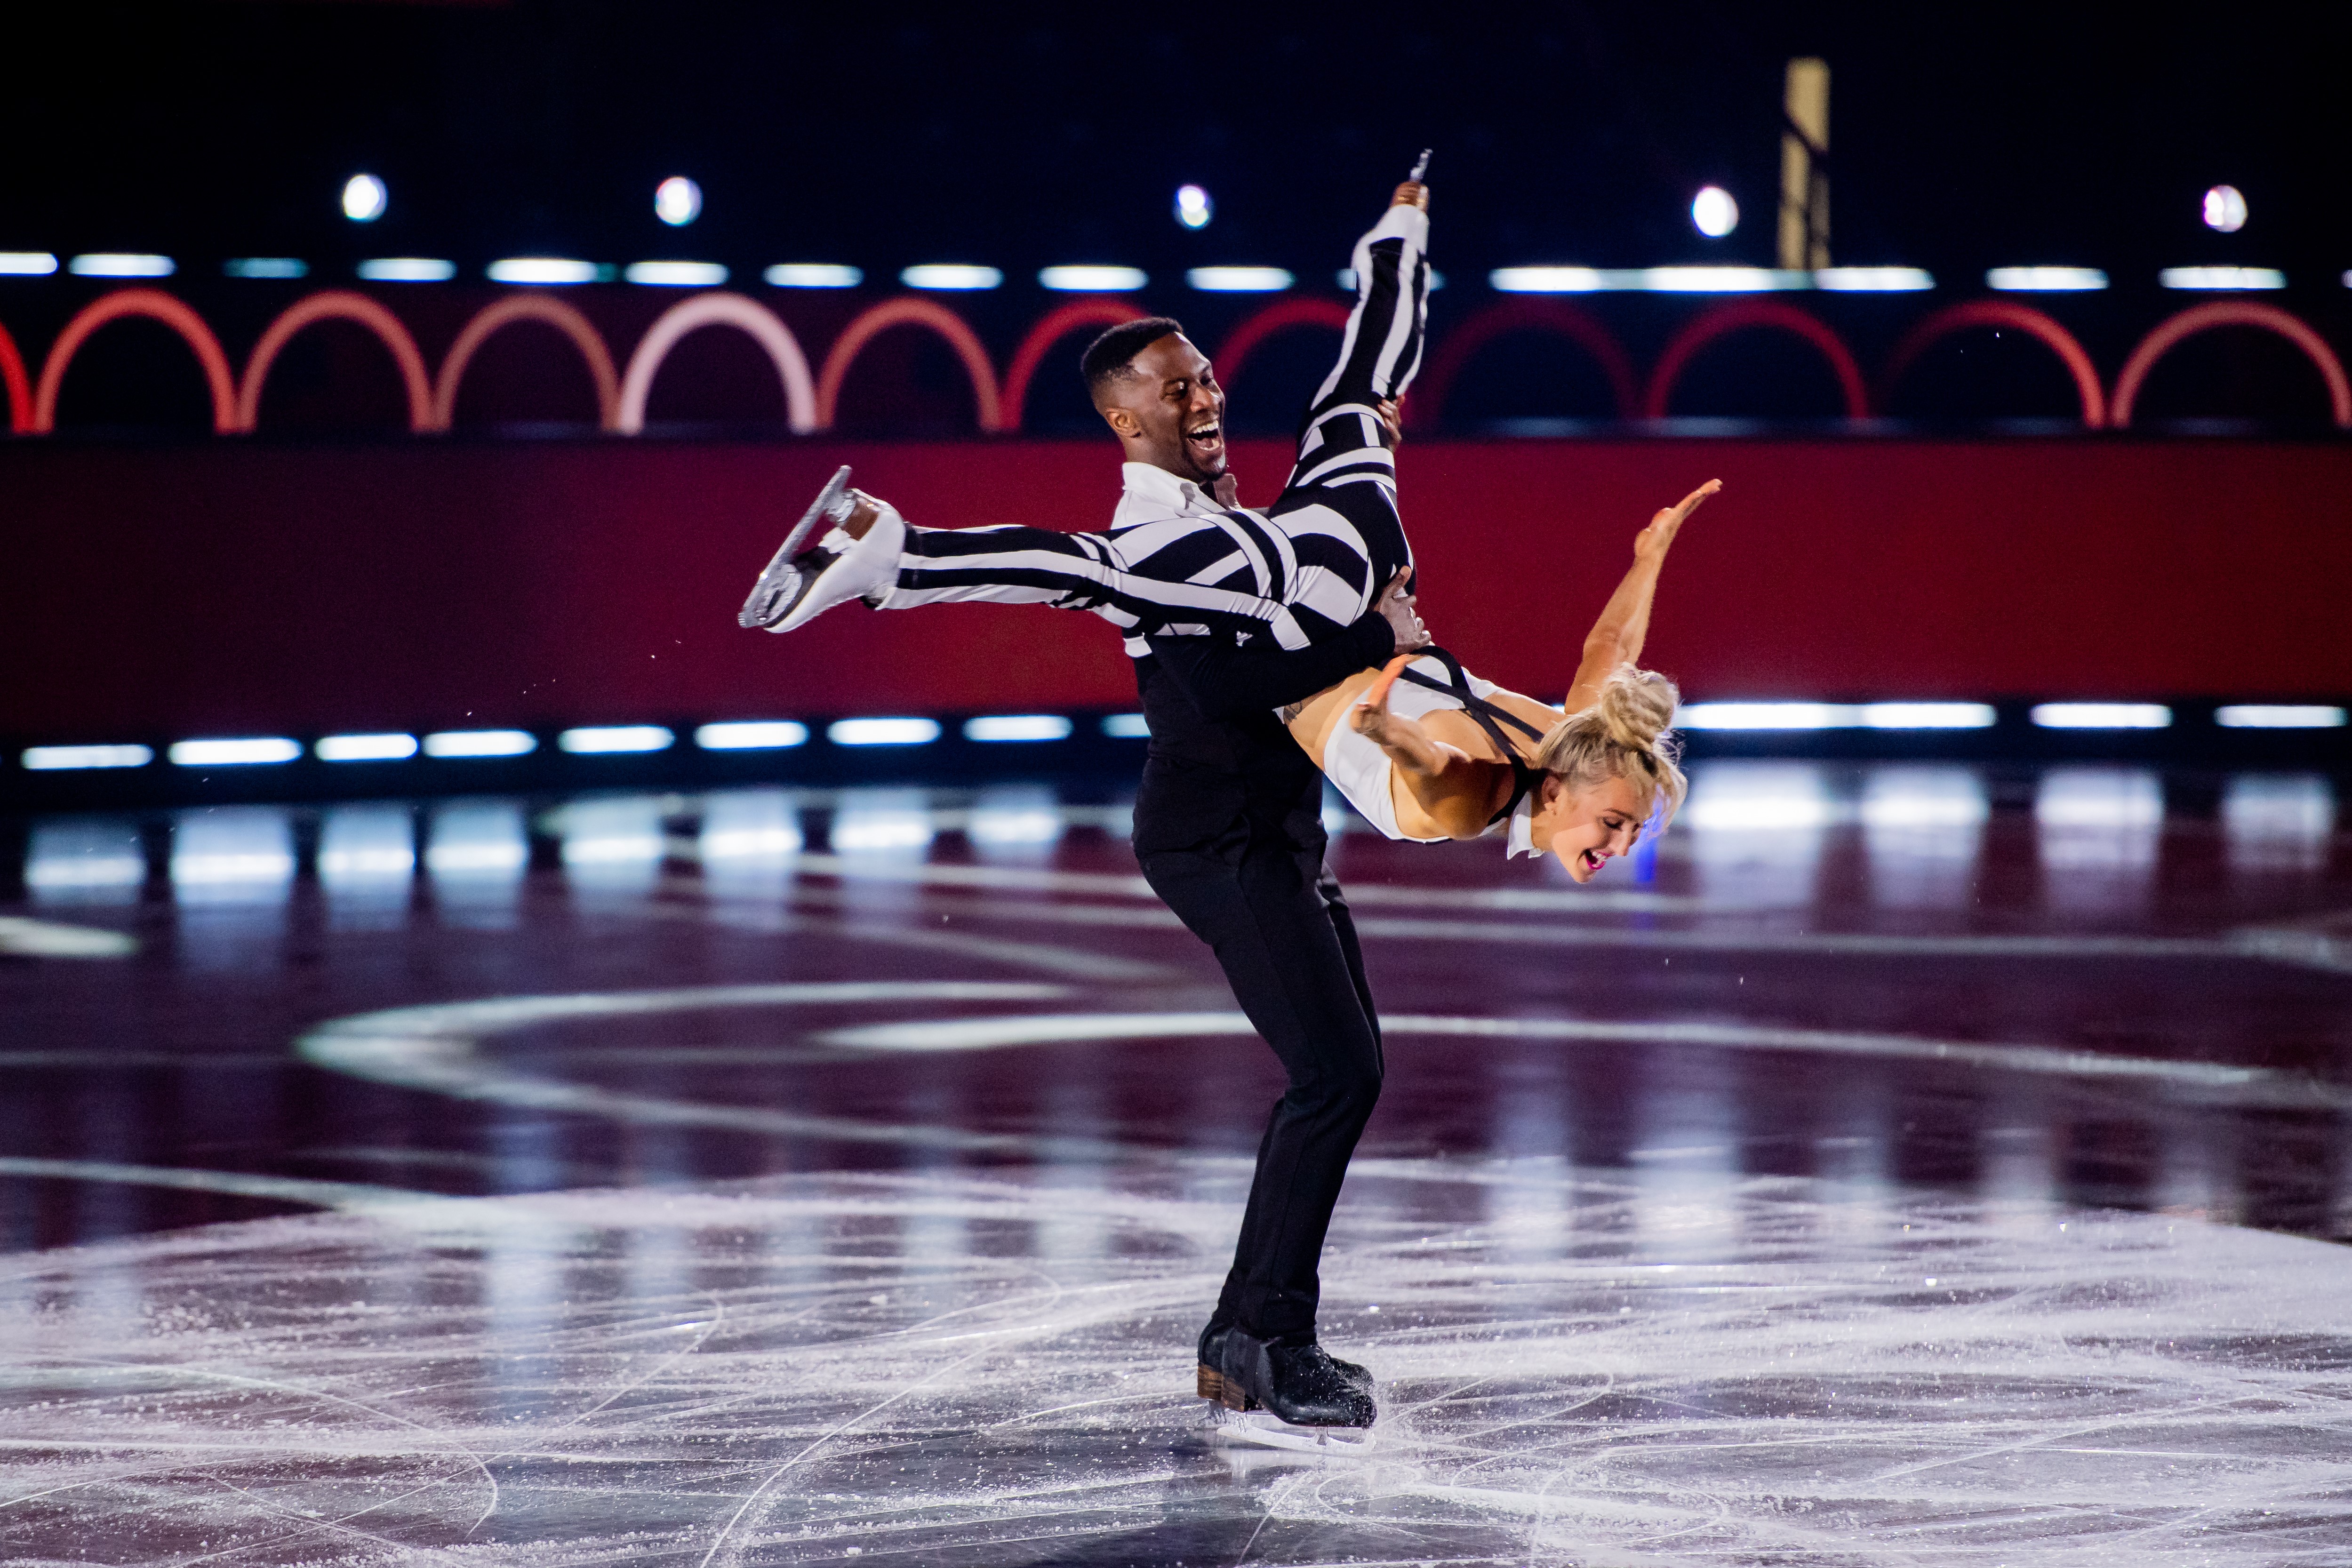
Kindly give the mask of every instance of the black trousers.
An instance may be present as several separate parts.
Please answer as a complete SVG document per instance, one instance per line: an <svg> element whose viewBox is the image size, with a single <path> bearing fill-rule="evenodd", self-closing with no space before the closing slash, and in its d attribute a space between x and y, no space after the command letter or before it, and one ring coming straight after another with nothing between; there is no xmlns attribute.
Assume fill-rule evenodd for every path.
<svg viewBox="0 0 2352 1568"><path fill-rule="evenodd" d="M1266 1123L1234 1258L1214 1318L1260 1336L1305 1342L1313 1338L1319 1291L1318 1259L1349 1159L1377 1100L1383 1072L1380 1030L1351 916L1318 844L1304 847L1276 825L1245 822L1196 848L1144 854L1140 867L1156 893L1213 950L1245 1015L1282 1061L1290 1080Z"/></svg>

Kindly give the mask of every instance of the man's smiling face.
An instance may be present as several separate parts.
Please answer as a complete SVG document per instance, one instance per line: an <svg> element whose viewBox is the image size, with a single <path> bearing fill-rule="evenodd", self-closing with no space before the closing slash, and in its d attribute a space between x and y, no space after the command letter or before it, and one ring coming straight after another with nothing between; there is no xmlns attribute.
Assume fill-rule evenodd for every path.
<svg viewBox="0 0 2352 1568"><path fill-rule="evenodd" d="M1107 380L1097 393L1097 405L1121 438L1129 460L1147 463L1208 487L1227 471L1227 450L1223 422L1225 396L1206 357L1182 334L1170 333L1152 342L1129 362L1128 374Z"/></svg>

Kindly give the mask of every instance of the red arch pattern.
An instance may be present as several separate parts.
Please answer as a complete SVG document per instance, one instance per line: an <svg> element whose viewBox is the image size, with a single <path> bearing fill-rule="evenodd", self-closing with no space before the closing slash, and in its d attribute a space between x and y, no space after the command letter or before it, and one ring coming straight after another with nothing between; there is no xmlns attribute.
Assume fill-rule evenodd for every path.
<svg viewBox="0 0 2352 1568"><path fill-rule="evenodd" d="M1348 307L1328 300L1311 298L1290 298L1271 304L1245 319L1232 331L1212 358L1220 382L1230 391L1248 356L1268 337L1298 326L1323 326L1344 332L1350 312Z"/></svg>
<svg viewBox="0 0 2352 1568"><path fill-rule="evenodd" d="M816 397L816 428L822 432L834 426L841 387L855 359L877 334L898 325L920 325L939 333L956 351L972 384L981 431L993 433L1003 427L1000 392L985 349L971 328L960 317L934 301L910 296L880 302L854 318L829 352L819 378Z"/></svg>
<svg viewBox="0 0 2352 1568"><path fill-rule="evenodd" d="M47 355L34 401L31 431L41 434L52 434L62 381L72 358L93 332L113 321L134 316L157 320L178 333L194 353L205 377L213 406L214 430L220 435L236 431L236 396L227 359L212 330L194 310L169 294L152 289L136 288L115 290L91 302L69 320Z"/></svg>
<svg viewBox="0 0 2352 1568"><path fill-rule="evenodd" d="M1970 329L2009 327L2029 333L2056 352L2074 382L2084 425L2090 429L2103 428L2106 422L2105 400L2095 364L2078 340L2047 313L2010 300L1976 300L1958 304L1931 314L1913 327L1892 351L1881 384L1882 407L1904 372L1933 343L1955 332Z"/></svg>
<svg viewBox="0 0 2352 1568"><path fill-rule="evenodd" d="M1833 331L1811 314L1778 300L1739 300L1716 306L1689 321L1669 342L1652 374L1643 403L1643 416L1654 419L1666 417L1673 388L1697 353L1712 342L1735 331L1769 327L1793 332L1816 347L1829 362L1839 382L1850 419L1868 417L1868 395L1864 377L1849 349Z"/></svg>
<svg viewBox="0 0 2352 1568"><path fill-rule="evenodd" d="M2128 427L2138 394L2156 362L2181 341L2199 332L2227 326L2251 326L2273 331L2294 342L2317 366L2328 389L2334 422L2338 428L2352 428L2352 389L2341 363L2324 339L2304 321L2279 308L2251 301L2231 300L2212 302L2186 309L2159 324L2135 348L2119 375L2113 402L2112 425L2117 428Z"/></svg>
<svg viewBox="0 0 2352 1568"><path fill-rule="evenodd" d="M1031 384L1046 353L1064 337L1081 327L1097 325L1106 327L1142 318L1147 313L1126 300L1108 297L1094 297L1070 301L1051 311L1032 328L1017 347L1005 377L1003 388L1003 428L1009 433L1018 433L1025 418L1025 399Z"/></svg>
<svg viewBox="0 0 2352 1568"><path fill-rule="evenodd" d="M409 398L411 428L428 433L448 428L463 373L485 339L514 320L538 320L559 328L578 346L596 383L602 428L617 433L618 380L602 336L577 309L541 294L517 295L497 301L467 322L427 391L422 357L400 320L367 296L334 289L309 296L274 320L251 354L240 386L213 331L193 309L156 289L134 288L106 294L74 315L51 346L34 386L15 340L0 326L0 379L12 433L52 433L64 375L87 338L111 321L140 315L169 326L189 344L205 374L218 434L253 428L266 377L283 344L303 327L330 317L354 321L373 331L394 355ZM2007 300L1977 300L1948 308L1916 324L1890 354L1882 388L1889 390L1928 346L1953 331L1991 324L2031 332L2058 353L2074 381L2086 427L2127 427L2148 374L2164 354L2189 335L2224 326L2252 326L2283 335L2303 351L2323 375L2336 426L2352 429L2352 381L2326 340L2302 320L2277 307L2242 300L2216 301L2184 310L2158 325L2132 351L2109 400L2102 397L2095 367L2073 334L2042 311ZM938 332L956 350L971 379L983 430L1018 430L1030 384L1052 344L1078 326L1133 319L1144 313L1123 299L1071 300L1038 321L1018 345L1001 395L985 349L963 321L933 301L905 297L876 305L854 319L827 356L818 394L818 429L830 428L846 371L871 338L895 325L919 324ZM1549 331L1578 342L1601 361L1622 407L1632 408L1633 369L1608 330L1578 308L1559 301L1507 300L1475 314L1440 343L1425 373L1412 423L1423 428L1438 419L1452 381L1479 348L1511 331ZM1690 321L1672 339L1653 372L1639 405L1645 417L1662 416L1689 361L1717 338L1755 326L1794 331L1831 362L1851 416L1865 416L1870 400L1858 367L1838 334L1816 318L1780 301L1749 300L1721 304ZM1300 297L1276 301L1243 321L1219 348L1220 369L1229 383L1264 339L1299 324L1344 329L1348 311L1337 302Z"/></svg>
<svg viewBox="0 0 2352 1568"><path fill-rule="evenodd" d="M390 351L404 384L412 433L433 429L433 397L423 357L406 327L387 309L369 297L348 290L321 290L295 302L272 321L252 350L237 395L236 429L249 433L256 429L263 389L275 359L293 335L310 324L328 320L352 321L370 330Z"/></svg>
<svg viewBox="0 0 2352 1568"><path fill-rule="evenodd" d="M16 434L29 433L33 427L34 401L25 364L16 343L4 326L0 326L0 384L5 384L8 408L9 430Z"/></svg>
<svg viewBox="0 0 2352 1568"><path fill-rule="evenodd" d="M520 321L538 321L559 329L579 348L593 380L598 403L600 429L608 434L618 431L619 381L609 351L595 329L576 308L544 294L526 293L499 300L476 314L464 327L444 358L435 389L429 431L446 432L452 427L456 401L464 373L483 342L498 330Z"/></svg>
<svg viewBox="0 0 2352 1568"><path fill-rule="evenodd" d="M1512 299L1488 306L1453 329L1431 356L1415 384L1419 395L1407 399L1408 425L1417 430L1432 428L1440 418L1453 382L1474 354L1497 339L1518 331L1543 331L1567 339L1583 348L1601 364L1622 417L1634 418L1639 402L1631 362L1614 336L1591 312L1561 300Z"/></svg>

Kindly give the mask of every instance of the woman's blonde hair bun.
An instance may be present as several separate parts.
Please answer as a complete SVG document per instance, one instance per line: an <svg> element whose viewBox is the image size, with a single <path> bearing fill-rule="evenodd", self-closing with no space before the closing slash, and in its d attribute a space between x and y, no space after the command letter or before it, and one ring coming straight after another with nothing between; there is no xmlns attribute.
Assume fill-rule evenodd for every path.
<svg viewBox="0 0 2352 1568"><path fill-rule="evenodd" d="M1686 790L1686 780L1678 763L1680 747L1670 728L1679 702L1679 690L1670 678L1626 664L1607 677L1594 703L1556 723L1537 749L1534 765L1559 777L1572 792L1580 792L1611 777L1623 777L1643 799L1644 816L1654 816L1661 830L1679 807Z"/></svg>

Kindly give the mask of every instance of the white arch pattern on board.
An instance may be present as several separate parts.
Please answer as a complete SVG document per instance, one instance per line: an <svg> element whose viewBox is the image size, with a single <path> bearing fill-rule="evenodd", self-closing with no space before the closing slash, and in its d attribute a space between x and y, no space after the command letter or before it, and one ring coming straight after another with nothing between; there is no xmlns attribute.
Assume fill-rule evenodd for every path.
<svg viewBox="0 0 2352 1568"><path fill-rule="evenodd" d="M812 375L803 349L788 326L773 312L749 297L730 291L710 291L682 300L657 318L631 355L622 384L616 429L626 436L643 434L647 399L659 367L677 342L688 333L705 326L722 325L736 327L751 336L770 356L782 384L789 427L796 434L805 434L816 428L815 395Z"/></svg>

